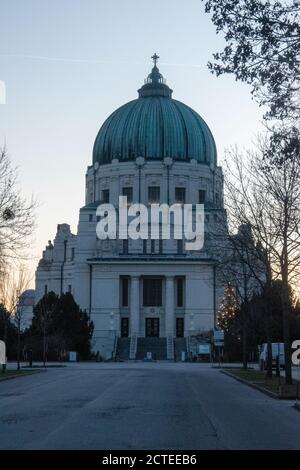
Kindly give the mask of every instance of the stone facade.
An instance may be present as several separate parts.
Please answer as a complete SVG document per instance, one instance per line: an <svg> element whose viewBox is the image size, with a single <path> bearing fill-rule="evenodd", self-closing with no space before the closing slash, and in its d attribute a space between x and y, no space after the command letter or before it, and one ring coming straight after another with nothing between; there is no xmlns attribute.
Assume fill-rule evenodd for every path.
<svg viewBox="0 0 300 470"><path fill-rule="evenodd" d="M86 171L86 193L85 204L80 211L77 235L72 234L67 224L59 224L54 242L49 242L39 263L36 273L36 302L47 292L53 291L58 294L70 291L81 308L87 311L94 324L93 350L109 358L116 344L116 337L127 336L131 338L130 357L135 358L136 338L152 336L168 339L168 358L172 358L172 342L174 337L188 337L200 331L213 329L216 324L216 313L224 290L217 284L212 253L208 251L207 235L221 224L226 229L226 217L223 206L223 181L222 170L217 164L216 148L213 137L207 125L195 111L182 103L172 99L172 91L166 84L156 65L158 59L155 54L154 68L139 92L139 98L126 104L113 113L102 126L95 141L92 164ZM170 206L175 203L205 204L205 246L200 251L185 251L185 241L176 240L172 237L168 240L99 240L96 235L97 217L97 207L102 203L109 203L118 208L120 195L127 195L132 203L141 203L149 207L150 203L164 203Z"/></svg>
<svg viewBox="0 0 300 470"><path fill-rule="evenodd" d="M119 197L123 192L123 188L132 188L133 202L148 203L148 187L160 187L160 203L175 203L176 188L185 188L185 202L193 204L199 203L199 191L203 191L200 196L205 199L205 228L206 232L224 217L223 200L223 181L221 168L210 166L193 161L189 162L165 161L146 161L140 158L139 165L136 161L119 164L116 159L110 164L100 166L96 164L88 168L86 176L86 204L80 211L77 235L71 234L68 224L59 224L53 245L50 241L44 252L36 273L36 296L38 301L48 290L58 293L70 291L74 296L77 303L90 314L95 326L93 344L94 350L105 356L109 355L113 347L114 337L122 334L122 318L128 318L128 335L146 336L146 318L159 318L159 337L176 336L178 332L178 324L184 331L184 336L188 336L197 331L213 329L215 325L217 308L222 294L222 288L217 286L214 274L214 264L205 247L201 250L185 252L184 245L178 251L178 241L172 238L163 242L147 240L146 245L143 240L128 240L128 245L124 251L124 240L98 240L96 236L97 215L96 210L98 206L109 193L109 202L117 206ZM162 301L160 306L143 306L143 279L157 279L162 279ZM122 305L122 282L124 278L128 278L128 305ZM181 279L182 301L179 307L178 304L177 279Z"/></svg>

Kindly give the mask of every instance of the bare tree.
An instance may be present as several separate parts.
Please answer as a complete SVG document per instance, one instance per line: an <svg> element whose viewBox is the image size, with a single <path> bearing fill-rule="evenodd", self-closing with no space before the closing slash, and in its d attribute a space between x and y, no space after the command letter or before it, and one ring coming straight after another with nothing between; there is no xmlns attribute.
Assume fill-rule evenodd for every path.
<svg viewBox="0 0 300 470"><path fill-rule="evenodd" d="M266 106L266 117L280 119L285 118L296 123L299 119L300 107L300 50L299 46L300 36L300 1L290 0L281 1L249 0L203 0L205 4L205 11L211 14L211 19L218 33L223 31L226 44L223 49L213 55L214 62L208 64L210 70L218 76L225 74L234 74L236 79L252 85L252 93L261 105Z"/></svg>
<svg viewBox="0 0 300 470"><path fill-rule="evenodd" d="M21 354L21 334L23 326L25 309L22 303L22 295L27 288L29 287L32 277L26 269L24 264L20 264L16 270L7 272L2 280L0 287L0 294L1 302L4 306L9 317L14 321L17 328L17 369L20 370Z"/></svg>
<svg viewBox="0 0 300 470"><path fill-rule="evenodd" d="M261 267L257 258L254 253L256 249L254 240L251 233L251 230L247 224L241 222L236 225L236 230L233 230L232 224L228 227L224 220L220 223L215 225L209 235L209 250L215 262L216 270L216 274L219 284L229 287L235 298L236 307L241 311L240 323L241 329L243 368L247 368L248 362L248 347L247 345L248 317L251 297L259 290L260 285L257 281L256 276L262 276Z"/></svg>
<svg viewBox="0 0 300 470"><path fill-rule="evenodd" d="M38 305L39 305L41 310L40 319L40 328L42 333L43 339L43 364L45 368L47 363L48 343L49 323L57 307L58 303L58 298L53 292L53 297L49 298L52 293L48 294L48 296L44 296L40 301ZM51 301L47 300L51 299Z"/></svg>
<svg viewBox="0 0 300 470"><path fill-rule="evenodd" d="M16 168L13 167L10 159L5 149L0 149L0 284L3 279L7 270L7 265L14 260L25 258L25 251L29 246L30 238L35 227L34 212L36 205L36 201L32 198L28 201L23 197L19 188Z"/></svg>
<svg viewBox="0 0 300 470"><path fill-rule="evenodd" d="M250 227L256 244L260 249L255 252L263 263L265 278L263 282L270 286L272 279L282 279L282 302L283 330L285 345L285 365L286 383L292 383L289 323L289 284L293 284L299 278L300 270L300 212L299 208L300 194L300 162L299 155L295 152L278 163L278 157L273 161L268 157L269 147L267 139L259 139L255 151L249 151L242 155L235 149L228 153L227 166L229 170L226 183L229 219L233 228L242 223ZM245 256L245 261L251 270L251 264ZM253 275L255 271L252 267Z"/></svg>

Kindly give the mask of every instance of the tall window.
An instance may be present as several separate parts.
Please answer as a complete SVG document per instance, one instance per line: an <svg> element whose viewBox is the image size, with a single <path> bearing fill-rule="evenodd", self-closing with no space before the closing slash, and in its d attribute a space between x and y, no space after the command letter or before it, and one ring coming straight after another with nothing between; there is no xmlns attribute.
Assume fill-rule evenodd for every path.
<svg viewBox="0 0 300 470"><path fill-rule="evenodd" d="M185 200L186 194L185 188L184 188L179 187L175 188L175 202L178 204L185 204Z"/></svg>
<svg viewBox="0 0 300 470"><path fill-rule="evenodd" d="M183 254L183 241L184 240L181 239L177 240L177 254L181 254L179 255Z"/></svg>
<svg viewBox="0 0 300 470"><path fill-rule="evenodd" d="M148 189L148 203L151 204L155 204L155 203L159 204L160 202L160 187L158 186L149 186Z"/></svg>
<svg viewBox="0 0 300 470"><path fill-rule="evenodd" d="M132 204L133 200L133 188L131 187L123 187L122 191L122 195L127 197L127 205Z"/></svg>
<svg viewBox="0 0 300 470"><path fill-rule="evenodd" d="M144 279L143 282L143 306L147 307L154 306L162 306L162 279Z"/></svg>
<svg viewBox="0 0 300 470"><path fill-rule="evenodd" d="M75 257L75 249L73 246L71 249L71 261L73 261Z"/></svg>
<svg viewBox="0 0 300 470"><path fill-rule="evenodd" d="M109 203L110 196L109 191L109 189L104 189L106 190L102 190L102 202L105 203Z"/></svg>
<svg viewBox="0 0 300 470"><path fill-rule="evenodd" d="M206 200L206 191L204 190L199 190L199 204L204 204Z"/></svg>
<svg viewBox="0 0 300 470"><path fill-rule="evenodd" d="M178 278L177 281L177 307L183 307L184 299L184 291L183 293L184 286L184 282L183 278Z"/></svg>
<svg viewBox="0 0 300 470"><path fill-rule="evenodd" d="M48 287L46 284L44 287L44 294L47 295L48 293Z"/></svg>
<svg viewBox="0 0 300 470"><path fill-rule="evenodd" d="M128 239L124 239L123 242L123 253L124 255L128 255Z"/></svg>
<svg viewBox="0 0 300 470"><path fill-rule="evenodd" d="M129 279L126 277L125 277L121 279L121 295L122 295L121 299L122 307L128 307L129 305Z"/></svg>
<svg viewBox="0 0 300 470"><path fill-rule="evenodd" d="M72 285L68 285L68 292L71 293L72 293Z"/></svg>

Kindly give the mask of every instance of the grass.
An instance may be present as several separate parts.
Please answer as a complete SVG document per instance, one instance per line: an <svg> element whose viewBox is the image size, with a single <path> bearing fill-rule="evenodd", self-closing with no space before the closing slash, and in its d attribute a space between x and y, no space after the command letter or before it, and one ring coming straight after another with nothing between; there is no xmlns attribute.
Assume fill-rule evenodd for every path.
<svg viewBox="0 0 300 470"><path fill-rule="evenodd" d="M272 375L272 378L268 378L265 371L260 371L252 369L225 369L232 375L249 383L249 385L253 385L261 387L261 388L280 396L280 385L284 386L285 379L281 375L279 383L279 379L276 375ZM295 379L293 383L296 390L296 385L297 381Z"/></svg>
<svg viewBox="0 0 300 470"><path fill-rule="evenodd" d="M39 372L37 371L27 370L23 370L17 371L19 370L13 370L9 369L4 372L0 370L0 381L9 380L7 379L12 379L24 376L33 374Z"/></svg>

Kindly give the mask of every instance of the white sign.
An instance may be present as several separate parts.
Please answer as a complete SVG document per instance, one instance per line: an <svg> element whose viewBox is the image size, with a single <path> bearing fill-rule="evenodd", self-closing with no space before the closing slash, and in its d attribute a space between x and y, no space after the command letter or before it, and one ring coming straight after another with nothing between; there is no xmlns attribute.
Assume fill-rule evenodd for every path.
<svg viewBox="0 0 300 470"><path fill-rule="evenodd" d="M219 342L223 342L224 340L224 330L215 330L214 333L214 342L218 341Z"/></svg>
<svg viewBox="0 0 300 470"><path fill-rule="evenodd" d="M77 352L73 351L69 351L69 361L72 362L77 362Z"/></svg>
<svg viewBox="0 0 300 470"><path fill-rule="evenodd" d="M0 340L0 365L2 365L6 364L6 346L4 342L5 341Z"/></svg>
<svg viewBox="0 0 300 470"><path fill-rule="evenodd" d="M210 344L200 344L198 348L199 352L199 354L208 354L208 356L211 352L211 348Z"/></svg>

